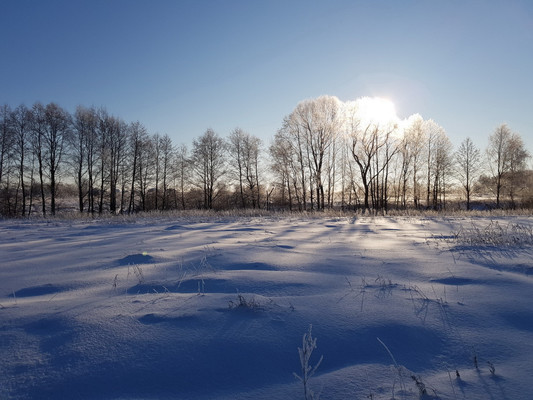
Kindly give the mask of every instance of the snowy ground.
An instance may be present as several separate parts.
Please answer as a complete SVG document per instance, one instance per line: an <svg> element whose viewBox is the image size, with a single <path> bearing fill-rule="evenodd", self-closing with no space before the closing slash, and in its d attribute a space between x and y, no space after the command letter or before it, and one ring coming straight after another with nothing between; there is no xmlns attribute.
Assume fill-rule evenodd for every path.
<svg viewBox="0 0 533 400"><path fill-rule="evenodd" d="M324 357L308 386L323 399L529 399L533 398L533 258L532 217L466 218L256 218L229 217L224 219L159 218L130 221L0 221L0 399L86 398L90 399L304 399L302 385L292 373L302 374L297 348L311 325L317 344L310 365ZM424 384L427 393L419 396Z"/></svg>

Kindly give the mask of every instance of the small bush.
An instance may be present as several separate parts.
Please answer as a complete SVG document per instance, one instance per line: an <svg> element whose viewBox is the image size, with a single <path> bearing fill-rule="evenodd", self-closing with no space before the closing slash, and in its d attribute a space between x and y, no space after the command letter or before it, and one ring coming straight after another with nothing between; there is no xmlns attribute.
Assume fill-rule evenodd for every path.
<svg viewBox="0 0 533 400"><path fill-rule="evenodd" d="M243 309L256 311L255 310L261 309L261 306L259 302L253 297L249 299L248 299L244 296L240 294L237 295L237 299L234 303L234 301L229 301L229 308L232 309Z"/></svg>

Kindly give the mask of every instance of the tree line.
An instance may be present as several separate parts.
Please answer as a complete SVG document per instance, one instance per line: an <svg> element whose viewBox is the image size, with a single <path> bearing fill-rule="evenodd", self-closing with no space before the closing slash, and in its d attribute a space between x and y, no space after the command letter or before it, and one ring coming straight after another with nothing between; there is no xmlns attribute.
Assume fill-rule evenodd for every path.
<svg viewBox="0 0 533 400"><path fill-rule="evenodd" d="M368 115L368 106L379 99L365 98L343 103L332 95L301 101L284 119L268 147L257 137L237 127L224 138L209 128L189 147L184 144L175 145L168 135L150 134L139 121L128 123L100 108L78 106L73 114L54 103L0 107L0 214L4 216L54 215L59 210L73 207L81 213L98 214L106 213L117 214L156 210L195 209L265 208L295 210L354 209L385 212L392 208L443 209L460 203L470 210L476 194L495 207L525 207L533 204L532 173L526 166L530 156L520 136L503 123L489 136L487 148L483 151L468 137L455 150L443 127L416 114L403 121Z"/></svg>

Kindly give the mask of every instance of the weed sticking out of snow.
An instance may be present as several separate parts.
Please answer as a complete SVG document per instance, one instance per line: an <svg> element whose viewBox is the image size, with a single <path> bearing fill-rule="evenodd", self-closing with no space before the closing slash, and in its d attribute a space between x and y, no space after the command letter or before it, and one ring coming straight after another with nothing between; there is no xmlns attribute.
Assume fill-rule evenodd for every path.
<svg viewBox="0 0 533 400"><path fill-rule="evenodd" d="M198 282L198 287L197 294L200 295L205 295L205 280L203 279L199 279Z"/></svg>
<svg viewBox="0 0 533 400"><path fill-rule="evenodd" d="M311 359L313 351L317 348L317 339L312 337L312 325L310 325L308 332L303 335L302 342L302 348L298 347L298 351L301 369L301 375L294 373L292 374L303 384L304 400L317 400L320 398L320 394L316 394L310 387L310 381L323 360L323 356L322 355L315 365L311 365Z"/></svg>
<svg viewBox="0 0 533 400"><path fill-rule="evenodd" d="M361 283L357 286L353 285L351 281L345 276L345 280L349 286L347 293L342 296L337 302L338 303L349 297L360 300L360 312L364 312L365 299L367 293L373 293L375 298L382 299L392 296L393 290L399 287L399 284L393 283L391 279L387 279L378 274L374 281L369 281L364 277L361 278Z"/></svg>
<svg viewBox="0 0 533 400"><path fill-rule="evenodd" d="M133 265L132 269L135 276L137 280L139 285L143 284L145 280L144 275L142 268L138 265Z"/></svg>
<svg viewBox="0 0 533 400"><path fill-rule="evenodd" d="M488 367L489 365L489 370L492 376L496 375L495 374L495 367L493 363L489 361L487 361Z"/></svg>
<svg viewBox="0 0 533 400"><path fill-rule="evenodd" d="M449 235L433 235L426 242L432 248L431 244L440 251L449 251L455 264L465 259L471 262L499 270L505 270L529 275L533 274L533 265L529 262L519 262L525 258L530 260L533 256L533 222L529 219L525 218L517 221L476 220L453 222L454 227Z"/></svg>
<svg viewBox="0 0 533 400"><path fill-rule="evenodd" d="M398 376L399 382L400 382L401 394L405 396L411 391L406 388L404 377L409 376L415 385L420 399L438 399L437 392L436 388L429 388L433 394L429 396L428 388L420 376L415 374L404 366L397 363L396 359L391 351L388 347L381 339L377 338L378 342L384 347L394 364L394 367ZM394 390L395 384L393 384L392 398L395 399L395 394Z"/></svg>
<svg viewBox="0 0 533 400"><path fill-rule="evenodd" d="M478 246L509 247L516 247L518 248L533 245L533 227L525 224L510 222L502 225L497 221L491 220L487 225L480 225L473 222L468 226L462 226L456 230L453 234L452 240L455 244L463 246Z"/></svg>
<svg viewBox="0 0 533 400"><path fill-rule="evenodd" d="M397 363L395 358L393 354L387 346L381 339L377 338L376 338L379 343L384 347L394 364L395 369L398 375L399 380L401 389L405 394L406 390L406 389L404 381L404 372L405 368ZM393 384L393 391L392 395L394 399L394 387L395 385Z"/></svg>
<svg viewBox="0 0 533 400"><path fill-rule="evenodd" d="M521 222L511 222L501 223L497 220L483 221L470 220L470 223L460 223L453 229L449 235L432 235L432 239L438 248L438 242L443 242L461 249L474 247L501 249L514 249L527 248L533 244L533 225Z"/></svg>
<svg viewBox="0 0 533 400"><path fill-rule="evenodd" d="M411 379L414 381L417 388L419 392L419 396L421 397L426 395L427 393L426 385L425 385L420 377L415 375L411 375Z"/></svg>

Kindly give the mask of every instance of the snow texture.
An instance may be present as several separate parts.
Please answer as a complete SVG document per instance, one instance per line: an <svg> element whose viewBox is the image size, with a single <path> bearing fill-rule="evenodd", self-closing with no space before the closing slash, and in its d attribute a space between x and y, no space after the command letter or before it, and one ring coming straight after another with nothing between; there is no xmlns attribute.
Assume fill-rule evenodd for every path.
<svg viewBox="0 0 533 400"><path fill-rule="evenodd" d="M380 217L306 219L302 218L140 218L134 221L3 220L0 224L0 399L304 399L303 383L293 376L302 374L298 350L302 345L302 336L311 329L317 345L308 364L320 366L306 384L324 400L357 399L532 399L533 387L530 382L533 371L533 247L530 239L533 217L492 218ZM513 240L500 240L495 236L502 233Z"/></svg>

